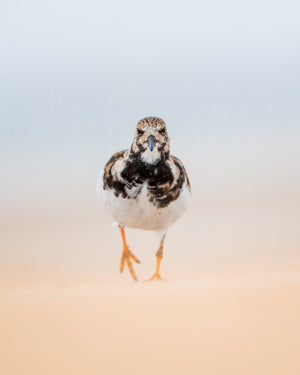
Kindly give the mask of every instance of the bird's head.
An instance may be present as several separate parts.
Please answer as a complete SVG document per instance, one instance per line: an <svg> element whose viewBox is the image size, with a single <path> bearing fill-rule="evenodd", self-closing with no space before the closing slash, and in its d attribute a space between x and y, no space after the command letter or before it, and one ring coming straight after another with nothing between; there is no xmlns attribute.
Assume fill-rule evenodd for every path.
<svg viewBox="0 0 300 375"><path fill-rule="evenodd" d="M141 159L145 162L149 164L153 164L157 163L160 159L169 157L169 139L165 122L161 119L156 117L146 117L137 123L136 131L132 146L132 151L135 153L140 153Z"/></svg>

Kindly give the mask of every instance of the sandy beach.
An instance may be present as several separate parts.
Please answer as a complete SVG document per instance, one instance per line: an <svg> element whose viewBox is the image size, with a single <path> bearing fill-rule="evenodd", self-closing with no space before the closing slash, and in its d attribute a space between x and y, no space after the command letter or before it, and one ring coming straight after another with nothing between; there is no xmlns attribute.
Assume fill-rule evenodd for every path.
<svg viewBox="0 0 300 375"><path fill-rule="evenodd" d="M255 215L249 210L238 216L238 210L205 212L203 207L200 221L195 203L183 220L177 222L169 233L161 271L166 280L159 282L143 283L155 269L155 250L158 240L155 234L141 231L128 231L129 244L142 263L135 268L140 282L134 283L126 269L122 275L118 273L121 249L121 239L117 228L112 227L110 218L96 206L91 210L45 213L40 215L14 216L2 221L1 247L6 250L2 252L0 286L0 373L7 375L152 374L163 375L167 374L300 375L299 349L300 337L300 277L296 227L286 226L278 218L272 221L271 213ZM285 250L287 234L290 242L289 251ZM281 226L281 231L274 231L275 225Z"/></svg>
<svg viewBox="0 0 300 375"><path fill-rule="evenodd" d="M266 274L235 276L207 276L197 280L169 280L151 283L109 282L93 285L77 285L66 287L43 286L28 288L17 288L2 290L0 299L1 345L0 373L9 375L86 374L215 374L298 375L300 371L299 349L300 335L300 273L284 271Z"/></svg>
<svg viewBox="0 0 300 375"><path fill-rule="evenodd" d="M0 77L0 375L300 375L300 111L300 48L300 2L275 1L150 1L58 1L2 1L0 7L1 52ZM97 198L96 183L110 157L120 150L135 149L142 160L155 160L142 155L143 145L136 146L136 124L149 115L164 119L170 139L170 153L181 160L188 174L192 189L191 203L185 214L168 229L160 272L164 280L144 283L154 273L159 240L158 233L125 229L130 251L142 262L134 265L138 281L134 283L127 269L119 273L122 242L118 228ZM125 183L124 172L113 172L117 179L113 184L119 191L136 192L149 171L155 176L159 168L140 170L140 160L138 169L127 166L129 179ZM158 190L151 182L149 191L167 194L167 176L157 173L161 184ZM171 183L169 193L177 200L176 185L169 172L176 173L176 168L165 168ZM150 135L145 143L157 154L158 146ZM166 130L158 129L160 141ZM170 200L166 194L160 202ZM161 144L169 145L165 137Z"/></svg>

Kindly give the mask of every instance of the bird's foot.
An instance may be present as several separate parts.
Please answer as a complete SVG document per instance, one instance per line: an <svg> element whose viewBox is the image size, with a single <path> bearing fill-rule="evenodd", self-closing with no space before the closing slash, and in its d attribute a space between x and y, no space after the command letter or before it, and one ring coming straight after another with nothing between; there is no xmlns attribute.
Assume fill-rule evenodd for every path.
<svg viewBox="0 0 300 375"><path fill-rule="evenodd" d="M121 259L120 273L123 272L125 265L125 261L131 275L135 282L137 279L132 263L131 259L133 259L136 263L140 263L140 262L132 252L130 251L128 246L124 246L122 254Z"/></svg>
<svg viewBox="0 0 300 375"><path fill-rule="evenodd" d="M157 280L164 280L158 272L155 272L153 275L153 276L146 280L146 282Z"/></svg>

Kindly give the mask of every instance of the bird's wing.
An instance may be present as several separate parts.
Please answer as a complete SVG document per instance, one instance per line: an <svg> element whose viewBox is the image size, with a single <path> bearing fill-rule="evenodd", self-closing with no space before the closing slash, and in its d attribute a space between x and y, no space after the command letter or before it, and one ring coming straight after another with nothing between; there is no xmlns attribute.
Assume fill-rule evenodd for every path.
<svg viewBox="0 0 300 375"><path fill-rule="evenodd" d="M182 186L184 182L185 180L190 191L191 191L191 186L188 175L184 166L180 159L172 155L171 156L171 160L174 164L177 169L178 173L176 173L176 182L178 186Z"/></svg>
<svg viewBox="0 0 300 375"><path fill-rule="evenodd" d="M113 154L107 163L104 168L103 181L103 188L108 190L110 181L114 178L115 173L115 168L116 162L117 162L124 158L124 153L125 155L126 150L122 150Z"/></svg>

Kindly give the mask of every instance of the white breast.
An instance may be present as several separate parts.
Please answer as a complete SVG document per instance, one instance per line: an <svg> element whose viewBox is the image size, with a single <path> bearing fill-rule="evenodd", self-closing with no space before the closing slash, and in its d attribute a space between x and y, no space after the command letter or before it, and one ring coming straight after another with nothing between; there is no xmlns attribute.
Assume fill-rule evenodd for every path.
<svg viewBox="0 0 300 375"><path fill-rule="evenodd" d="M114 219L120 224L130 228L159 231L162 230L166 230L186 211L190 198L190 191L186 183L185 183L178 198L170 203L167 207L162 208L158 208L150 202L147 193L147 185L145 184L137 198L125 199L120 197L116 197L113 190L104 190L101 186L101 194L105 207Z"/></svg>

